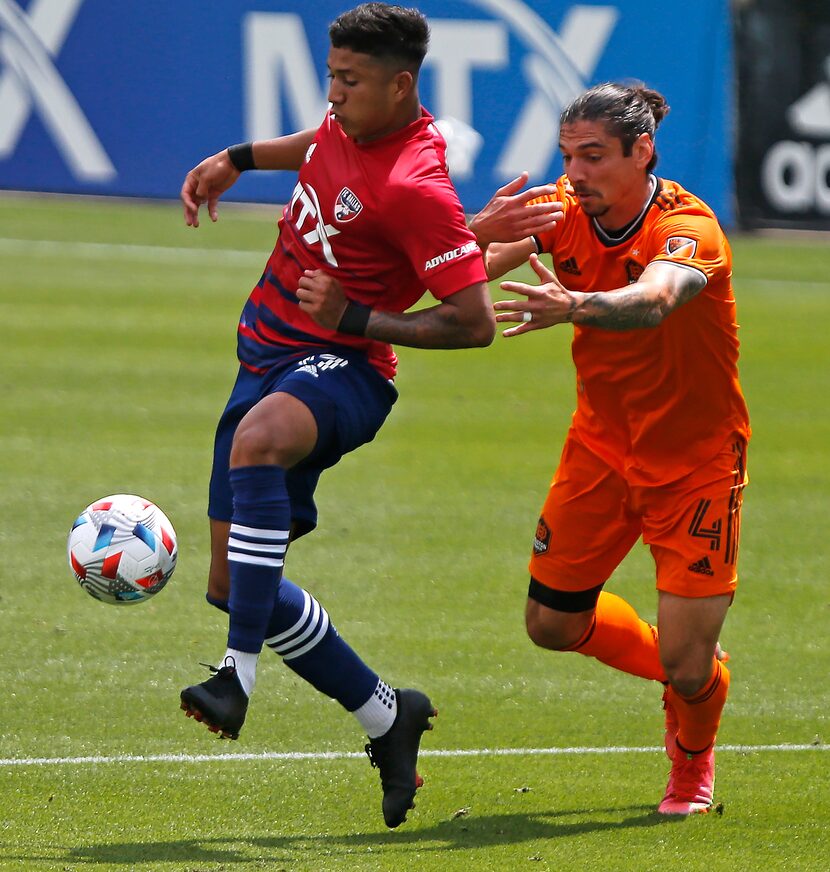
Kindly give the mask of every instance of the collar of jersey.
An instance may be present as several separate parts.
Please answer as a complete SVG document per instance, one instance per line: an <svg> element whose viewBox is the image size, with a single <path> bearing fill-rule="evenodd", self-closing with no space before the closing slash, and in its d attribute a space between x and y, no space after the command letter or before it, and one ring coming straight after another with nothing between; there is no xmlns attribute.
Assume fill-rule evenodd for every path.
<svg viewBox="0 0 830 872"><path fill-rule="evenodd" d="M422 129L425 129L435 121L433 117L422 105L421 110L421 116L409 124L377 139L374 139L367 142L362 142L352 141L357 148L362 150L371 149L377 147L385 147L399 140L404 141L410 138Z"/></svg>
<svg viewBox="0 0 830 872"><path fill-rule="evenodd" d="M601 227L596 218L591 219L596 236L605 247L613 247L626 241L640 229L647 213L662 189L662 181L651 173L650 177L651 191L640 213L630 222L613 233L609 233Z"/></svg>

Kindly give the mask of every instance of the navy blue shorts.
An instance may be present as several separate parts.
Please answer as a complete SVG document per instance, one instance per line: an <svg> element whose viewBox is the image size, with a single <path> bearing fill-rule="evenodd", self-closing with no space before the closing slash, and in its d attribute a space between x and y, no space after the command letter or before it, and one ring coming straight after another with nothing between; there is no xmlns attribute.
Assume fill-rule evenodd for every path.
<svg viewBox="0 0 830 872"><path fill-rule="evenodd" d="M232 515L232 493L229 480L229 464L232 443L239 421L264 397L277 392L287 393L301 400L313 413L318 429L317 443L311 454L287 472L286 479L296 537L312 530L318 522L314 494L321 472L337 463L344 454L373 439L388 415L398 395L394 386L377 372L362 355L334 350L327 352L309 349L309 354L293 352L263 374L256 374L241 366L228 402L217 427L209 495L208 516L213 519L230 522Z"/></svg>

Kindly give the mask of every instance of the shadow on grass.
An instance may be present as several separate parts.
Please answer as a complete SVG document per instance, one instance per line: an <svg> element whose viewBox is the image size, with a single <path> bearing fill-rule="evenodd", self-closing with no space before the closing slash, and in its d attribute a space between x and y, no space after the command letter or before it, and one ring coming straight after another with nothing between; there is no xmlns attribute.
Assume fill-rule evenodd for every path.
<svg viewBox="0 0 830 872"><path fill-rule="evenodd" d="M638 806L496 815L459 817L427 827L370 833L323 833L311 835L281 835L239 838L232 835L164 841L115 842L74 848L55 858L64 862L91 864L144 864L154 862L186 861L190 863L221 863L230 865L262 861L274 864L295 862L298 858L318 856L345 856L370 852L379 857L385 854L405 854L408 847L420 853L461 851L475 848L516 845L526 842L563 839L588 833L665 825L668 819L656 815L652 806Z"/></svg>

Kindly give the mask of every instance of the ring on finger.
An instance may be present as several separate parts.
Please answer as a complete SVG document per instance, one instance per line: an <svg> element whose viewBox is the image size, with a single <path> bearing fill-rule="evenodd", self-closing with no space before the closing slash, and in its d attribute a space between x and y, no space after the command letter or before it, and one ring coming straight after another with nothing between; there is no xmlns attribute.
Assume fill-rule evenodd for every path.
<svg viewBox="0 0 830 872"><path fill-rule="evenodd" d="M527 323L532 321L533 317L532 313L529 311L524 311L522 314L522 322Z"/></svg>

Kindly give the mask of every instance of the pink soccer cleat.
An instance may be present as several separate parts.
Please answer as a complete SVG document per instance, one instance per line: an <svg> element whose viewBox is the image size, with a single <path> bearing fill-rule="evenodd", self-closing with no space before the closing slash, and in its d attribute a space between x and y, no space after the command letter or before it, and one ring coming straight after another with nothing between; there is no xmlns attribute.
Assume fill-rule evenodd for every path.
<svg viewBox="0 0 830 872"><path fill-rule="evenodd" d="M665 795L658 808L658 814L685 816L698 813L706 813L712 808L715 773L714 747L703 753L690 755L680 749L673 739L672 766Z"/></svg>

